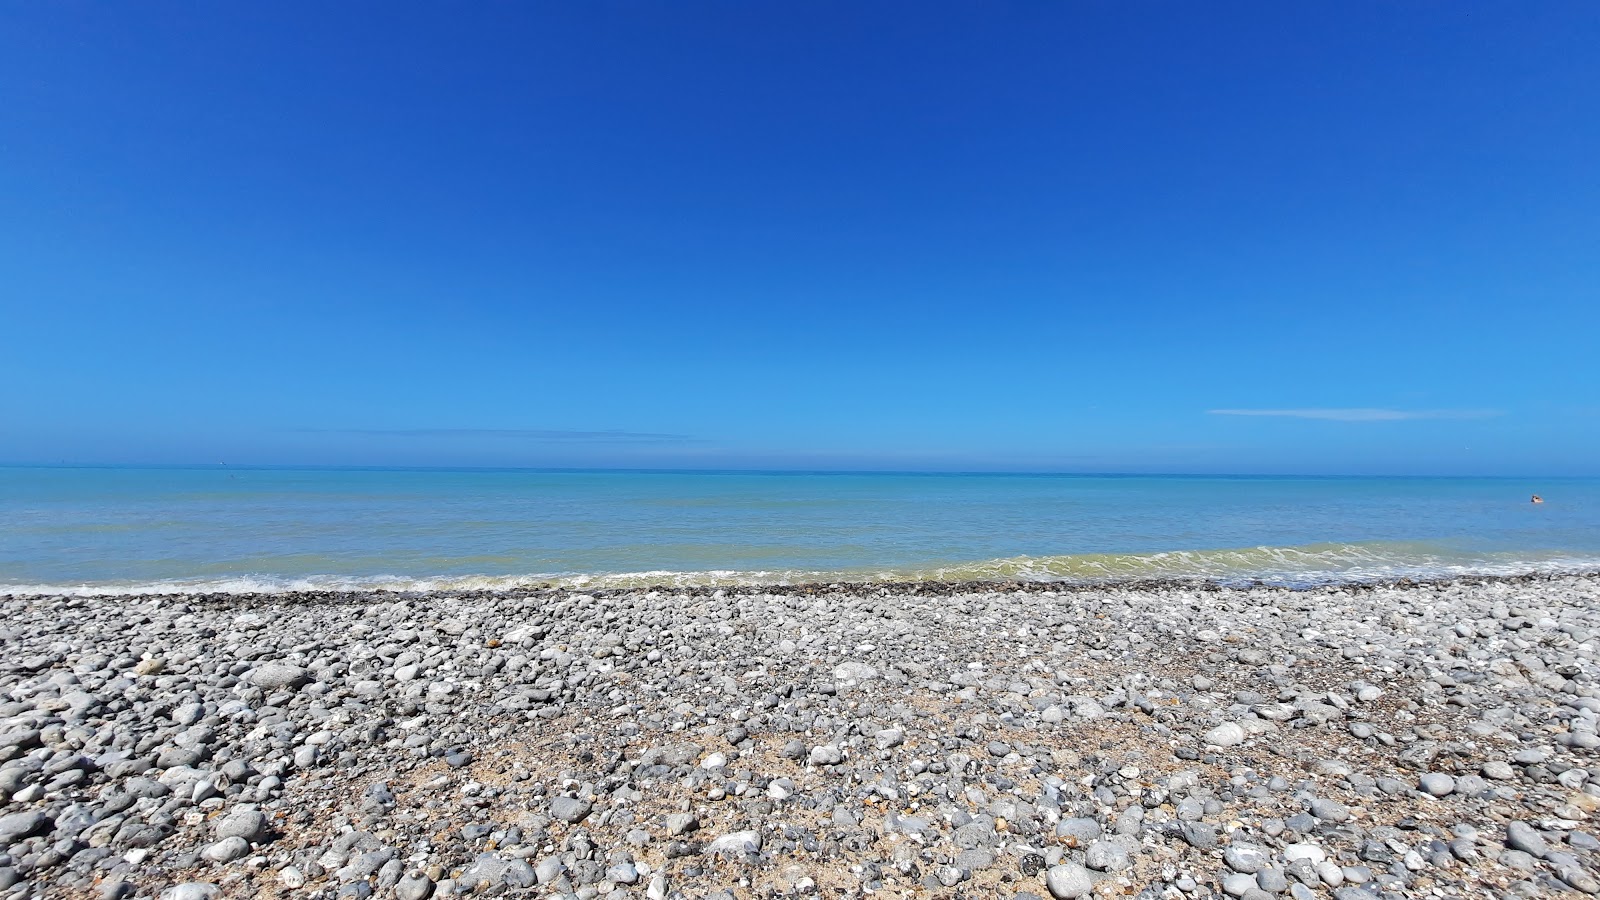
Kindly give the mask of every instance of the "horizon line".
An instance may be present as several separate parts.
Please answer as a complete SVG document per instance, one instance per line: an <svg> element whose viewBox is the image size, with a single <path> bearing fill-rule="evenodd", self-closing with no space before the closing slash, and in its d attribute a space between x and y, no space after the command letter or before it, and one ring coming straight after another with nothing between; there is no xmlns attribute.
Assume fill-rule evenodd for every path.
<svg viewBox="0 0 1600 900"><path fill-rule="evenodd" d="M691 468L653 467L466 465L442 465L219 463L78 463L0 462L0 468L69 469L238 470L345 471L431 471L565 473L689 474L826 475L979 476L1149 478L1303 478L1336 479L1378 478L1497 479L1600 479L1600 474L1535 475L1531 474L1446 474L1287 472L1086 471L1027 469L918 469L741 467Z"/></svg>

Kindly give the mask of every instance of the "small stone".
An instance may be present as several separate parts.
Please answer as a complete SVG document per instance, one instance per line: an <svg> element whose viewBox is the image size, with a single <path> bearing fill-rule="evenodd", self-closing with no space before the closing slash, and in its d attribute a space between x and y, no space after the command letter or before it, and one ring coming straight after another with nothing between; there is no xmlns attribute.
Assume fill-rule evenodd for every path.
<svg viewBox="0 0 1600 900"><path fill-rule="evenodd" d="M1504 761L1495 760L1487 762L1480 768L1483 777L1493 780L1511 780L1516 778L1516 772L1510 764Z"/></svg>
<svg viewBox="0 0 1600 900"><path fill-rule="evenodd" d="M298 666L282 663L266 663L255 668L249 675L250 683L267 690L277 690L302 686L311 680L308 671Z"/></svg>
<svg viewBox="0 0 1600 900"><path fill-rule="evenodd" d="M1081 847L1102 836L1103 831L1099 823L1094 818L1080 817L1062 819L1055 827L1055 835L1059 838L1070 838L1069 846Z"/></svg>
<svg viewBox="0 0 1600 900"><path fill-rule="evenodd" d="M1118 872L1129 868L1131 864L1129 853L1121 844L1110 841L1095 841L1090 843L1086 851L1086 862L1089 868L1103 871Z"/></svg>
<svg viewBox="0 0 1600 900"><path fill-rule="evenodd" d="M864 663L856 662L844 662L833 669L833 677L840 682L855 682L873 679L878 677L878 671L873 667Z"/></svg>
<svg viewBox="0 0 1600 900"><path fill-rule="evenodd" d="M1536 858L1543 858L1551 852L1549 846L1543 838L1536 830L1526 823L1521 821L1513 821L1507 825L1507 835L1506 842L1509 847L1526 853Z"/></svg>
<svg viewBox="0 0 1600 900"><path fill-rule="evenodd" d="M538 882L534 869L521 859L506 859L491 853L483 853L461 875L461 884L490 889L500 885L516 888L530 887Z"/></svg>
<svg viewBox="0 0 1600 900"><path fill-rule="evenodd" d="M1215 849L1219 843L1219 839L1217 827L1210 823L1194 821L1182 823L1181 833L1185 841L1191 846L1198 850L1207 851Z"/></svg>
<svg viewBox="0 0 1600 900"><path fill-rule="evenodd" d="M1420 776L1419 785L1421 790L1435 797L1444 797L1454 792L1456 785L1455 779L1451 775L1444 773L1432 772Z"/></svg>
<svg viewBox="0 0 1600 900"><path fill-rule="evenodd" d="M1345 882L1345 876L1342 868L1331 860L1316 864L1316 873L1323 883L1330 887L1337 887Z"/></svg>
<svg viewBox="0 0 1600 900"><path fill-rule="evenodd" d="M588 816L592 810L592 804L576 798L562 797L557 797L550 802L550 815L554 818L570 824L576 824Z"/></svg>
<svg viewBox="0 0 1600 900"><path fill-rule="evenodd" d="M676 813L667 816L665 822L667 830L670 835L677 836L693 831L698 828L699 824L697 817L691 813Z"/></svg>
<svg viewBox="0 0 1600 900"><path fill-rule="evenodd" d="M1089 871L1080 865L1068 863L1053 866L1046 872L1046 885L1051 896L1057 900L1066 900L1088 896L1093 891L1093 878Z"/></svg>
<svg viewBox="0 0 1600 900"><path fill-rule="evenodd" d="M1253 875L1270 864L1270 857L1264 849L1253 844L1242 842L1233 842L1224 849L1224 862L1236 872Z"/></svg>
<svg viewBox="0 0 1600 900"><path fill-rule="evenodd" d="M1246 736L1243 727L1236 723L1228 722L1217 726L1207 731L1204 737L1204 743L1223 748L1233 747L1244 742Z"/></svg>
<svg viewBox="0 0 1600 900"><path fill-rule="evenodd" d="M1317 819L1334 822L1345 822L1351 817L1348 810L1343 804L1331 799L1318 798L1312 800L1310 806L1310 812Z"/></svg>
<svg viewBox="0 0 1600 900"><path fill-rule="evenodd" d="M843 756L840 750L832 745L821 745L811 749L809 756L810 763L814 765L835 765L842 761Z"/></svg>
<svg viewBox="0 0 1600 900"><path fill-rule="evenodd" d="M152 676L164 672L166 663L163 658L155 657L142 660L133 667L132 671L137 676Z"/></svg>
<svg viewBox="0 0 1600 900"><path fill-rule="evenodd" d="M763 843L759 832L748 830L736 832L721 836L713 840L707 847L707 852L712 854L741 855L747 852L759 852Z"/></svg>
<svg viewBox="0 0 1600 900"><path fill-rule="evenodd" d="M201 853L202 857L214 863L224 864L241 858L247 855L250 851L249 843L242 837L234 836L224 838L206 847Z"/></svg>
<svg viewBox="0 0 1600 900"><path fill-rule="evenodd" d="M1498 861L1505 866L1523 871L1533 872L1537 867L1537 861L1535 857L1521 850L1507 849L1498 855Z"/></svg>
<svg viewBox="0 0 1600 900"><path fill-rule="evenodd" d="M394 887L395 900L426 900L433 894L434 884L426 875L414 874L402 878Z"/></svg>
<svg viewBox="0 0 1600 900"><path fill-rule="evenodd" d="M1256 879L1251 875L1237 872L1227 874L1223 878L1222 887L1225 894L1232 897L1241 898L1249 891L1257 889Z"/></svg>
<svg viewBox="0 0 1600 900"><path fill-rule="evenodd" d="M214 833L219 840L234 837L238 837L249 843L259 843L269 838L270 832L267 816L255 807L242 806L235 808L218 821Z"/></svg>
<svg viewBox="0 0 1600 900"><path fill-rule="evenodd" d="M1256 873L1256 882L1260 889L1272 893L1283 893L1289 889L1289 881L1283 869L1273 866L1269 866Z"/></svg>
<svg viewBox="0 0 1600 900"><path fill-rule="evenodd" d="M542 859L535 867L535 871L537 882L542 885L548 884L554 881L565 872L565 865L559 857L552 856Z"/></svg>

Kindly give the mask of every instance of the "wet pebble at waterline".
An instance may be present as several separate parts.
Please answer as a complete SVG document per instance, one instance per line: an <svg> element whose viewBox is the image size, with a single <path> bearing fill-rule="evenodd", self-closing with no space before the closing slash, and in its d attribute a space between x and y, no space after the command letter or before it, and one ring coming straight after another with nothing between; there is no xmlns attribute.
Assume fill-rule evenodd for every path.
<svg viewBox="0 0 1600 900"><path fill-rule="evenodd" d="M0 597L0 896L427 898L471 894L650 898L795 896L1392 898L1598 893L1600 578L1538 577L1291 591L1154 584L1101 587L938 585L479 594L117 598Z"/></svg>

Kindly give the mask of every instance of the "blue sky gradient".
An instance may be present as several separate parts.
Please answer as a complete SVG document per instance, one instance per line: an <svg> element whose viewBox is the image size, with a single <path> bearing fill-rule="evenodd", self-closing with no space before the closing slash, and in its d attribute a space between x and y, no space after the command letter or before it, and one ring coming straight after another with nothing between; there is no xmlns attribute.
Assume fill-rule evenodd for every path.
<svg viewBox="0 0 1600 900"><path fill-rule="evenodd" d="M809 4L698 3L156 4L15 3L0 8L0 385L0 462L602 466L1213 472L1600 474L1600 7L1591 3Z"/></svg>

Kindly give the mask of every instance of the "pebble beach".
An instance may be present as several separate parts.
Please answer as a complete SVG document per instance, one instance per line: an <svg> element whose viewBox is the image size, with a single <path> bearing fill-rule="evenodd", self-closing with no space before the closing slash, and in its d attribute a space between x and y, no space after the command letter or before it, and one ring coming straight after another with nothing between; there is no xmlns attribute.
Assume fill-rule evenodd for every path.
<svg viewBox="0 0 1600 900"><path fill-rule="evenodd" d="M935 897L948 898L1415 898L1575 896L1600 892L1600 576L1538 576L1284 588L1170 582L1099 585L954 583L591 591L0 597L0 896L19 898L424 898L472 895L601 898Z"/></svg>

